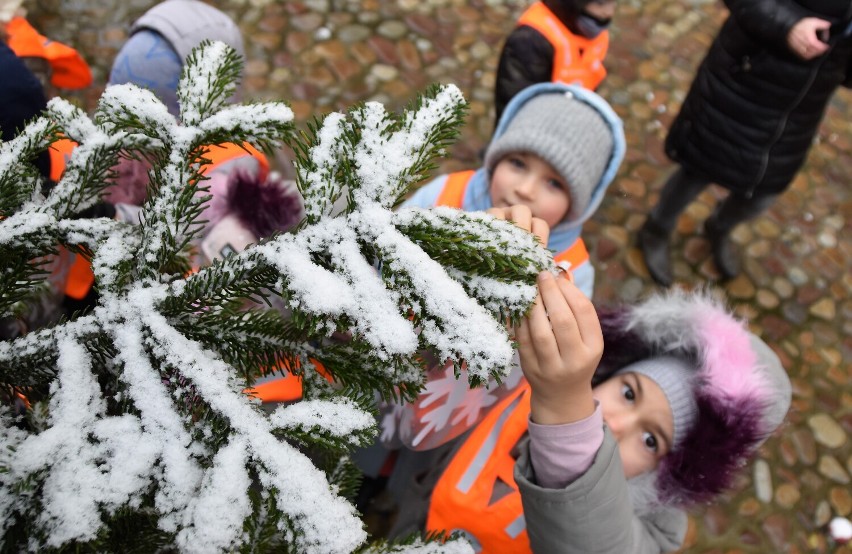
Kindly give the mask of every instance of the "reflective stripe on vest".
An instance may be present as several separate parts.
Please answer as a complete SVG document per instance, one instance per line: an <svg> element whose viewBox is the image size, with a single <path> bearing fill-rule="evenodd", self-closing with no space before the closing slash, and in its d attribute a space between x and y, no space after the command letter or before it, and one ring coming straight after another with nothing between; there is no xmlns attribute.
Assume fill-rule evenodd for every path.
<svg viewBox="0 0 852 554"><path fill-rule="evenodd" d="M530 410L530 387L524 379L515 391L498 403L472 432L450 462L438 481L431 498L426 527L428 531L462 531L472 536L481 547L481 552L493 554L530 552L520 495L513 476L515 460L510 453L527 430ZM508 493L491 503L494 488L500 481Z"/></svg>
<svg viewBox="0 0 852 554"><path fill-rule="evenodd" d="M441 206L461 208L468 184L475 171L462 171L449 174L436 202L436 206ZM589 260L589 255L582 238L578 237L570 247L554 256L556 265L567 271L572 271Z"/></svg>
<svg viewBox="0 0 852 554"><path fill-rule="evenodd" d="M537 2L524 12L518 21L518 25L526 25L538 31L550 42L554 49L554 60L551 81L570 84L578 84L590 90L595 90L607 74L602 62L608 50L609 34L606 30L592 40L572 33L542 2Z"/></svg>
<svg viewBox="0 0 852 554"><path fill-rule="evenodd" d="M34 29L24 17L15 17L6 24L6 31L8 35L7 43L11 50L19 57L31 57L45 59L51 67L51 83L57 87L67 89L78 89L88 87L93 81L90 68L77 50L64 44L50 40Z"/></svg>

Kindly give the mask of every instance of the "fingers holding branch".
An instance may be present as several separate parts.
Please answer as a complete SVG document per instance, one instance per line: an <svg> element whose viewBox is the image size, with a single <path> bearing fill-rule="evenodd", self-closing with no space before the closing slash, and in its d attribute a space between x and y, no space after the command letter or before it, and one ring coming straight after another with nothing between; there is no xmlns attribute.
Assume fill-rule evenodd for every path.
<svg viewBox="0 0 852 554"><path fill-rule="evenodd" d="M516 332L522 369L533 390L532 405L534 421L541 423L564 423L588 416L593 406L591 399L591 379L602 354L603 342L599 320L591 302L568 280L556 278L547 271L538 276L539 295L530 313L517 328Z"/></svg>
<svg viewBox="0 0 852 554"><path fill-rule="evenodd" d="M485 212L496 218L503 220L509 220L522 229L535 235L543 246L546 246L549 239L549 233L550 229L547 223L543 220L533 216L529 207L525 205L516 205L506 208L492 208Z"/></svg>

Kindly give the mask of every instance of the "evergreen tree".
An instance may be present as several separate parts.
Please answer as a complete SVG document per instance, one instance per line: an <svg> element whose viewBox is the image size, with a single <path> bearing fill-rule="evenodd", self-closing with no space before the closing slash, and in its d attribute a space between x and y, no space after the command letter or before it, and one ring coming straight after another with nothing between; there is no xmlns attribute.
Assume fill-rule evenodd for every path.
<svg viewBox="0 0 852 554"><path fill-rule="evenodd" d="M3 407L0 441L0 517L4 550L151 551L176 549L187 552L246 551L353 552L462 550L460 543L365 546L367 535L350 501L359 479L347 452L372 441L376 431L370 404L375 393L385 398L413 399L424 382L419 355L427 350L438 359L465 365L474 384L503 375L511 363L512 347L504 324L523 315L535 296L535 273L553 262L530 234L483 214L467 214L451 209L393 209L424 179L455 136L464 114L464 100L455 86L434 87L400 115L388 114L379 103L362 104L346 114L334 113L294 134L291 109L279 102L227 106L242 61L222 43L206 43L191 54L180 82L181 122L177 122L151 92L127 84L107 88L92 119L62 99L51 100L47 113L0 147L0 317L19 315L40 289L44 262L59 244L91 258L100 300L91 311L0 344L0 379L8 397L26 397L29 407L22 416ZM306 217L295 231L277 235L190 275L190 260L206 195L202 170L209 145L245 141L268 150L286 142L296 151L298 182L306 203ZM74 217L98 201L119 155L151 160L149 195L138 224ZM268 412L243 391L269 368L296 373L303 378L304 400ZM60 182L44 197L40 179L30 161L62 134L78 143ZM287 310L268 308L270 298ZM314 370L319 361L328 379Z"/></svg>

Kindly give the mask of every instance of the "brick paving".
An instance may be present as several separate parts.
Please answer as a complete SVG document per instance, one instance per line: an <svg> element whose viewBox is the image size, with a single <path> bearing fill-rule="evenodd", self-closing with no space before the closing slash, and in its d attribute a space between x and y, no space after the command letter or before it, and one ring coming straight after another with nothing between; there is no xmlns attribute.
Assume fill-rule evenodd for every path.
<svg viewBox="0 0 852 554"><path fill-rule="evenodd" d="M849 546L833 546L826 533L827 522L834 516L850 517L852 460L852 254L852 200L847 175L852 167L851 93L844 90L835 95L806 164L789 190L766 215L736 230L735 240L745 253L744 274L729 283L719 283L700 225L723 193L720 189L706 190L681 218L672 248L678 287L714 286L780 356L794 383L794 400L787 424L761 449L759 460L746 472L736 488L718 504L696 512L691 518L687 551L702 553L776 552L852 552ZM442 171L474 167L493 126L492 101L495 67L500 44L527 3L519 0L297 0L265 4L260 0L216 4L240 22L246 38L245 96L250 99L284 99L292 105L300 127L312 117L365 100L378 100L396 110L431 82L457 83L470 103L470 116L458 142L441 166ZM598 270L597 301L633 301L654 288L634 243L634 235L673 167L661 150L667 128L677 112L697 66L725 15L721 2L694 0L620 0L607 65L610 75L600 90L624 120L629 149L623 166L600 209L584 232ZM96 84L73 98L89 110L100 94L114 54L126 38L128 23L154 3L149 0L68 2L42 0L29 6L32 21L48 36L78 46L94 67ZM282 152L278 167L286 173L287 152Z"/></svg>

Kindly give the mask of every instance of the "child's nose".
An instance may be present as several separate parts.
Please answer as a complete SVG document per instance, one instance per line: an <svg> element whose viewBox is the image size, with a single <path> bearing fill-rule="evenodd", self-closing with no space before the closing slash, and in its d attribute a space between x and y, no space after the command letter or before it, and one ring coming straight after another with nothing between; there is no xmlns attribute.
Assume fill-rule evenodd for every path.
<svg viewBox="0 0 852 554"><path fill-rule="evenodd" d="M629 414L625 412L618 412L611 412L605 415L605 422L616 439L618 441L621 437L629 432L631 424L631 418Z"/></svg>
<svg viewBox="0 0 852 554"><path fill-rule="evenodd" d="M521 196L526 199L530 199L534 196L536 188L535 179L530 177L528 177L523 179L517 184L516 188L516 192Z"/></svg>

